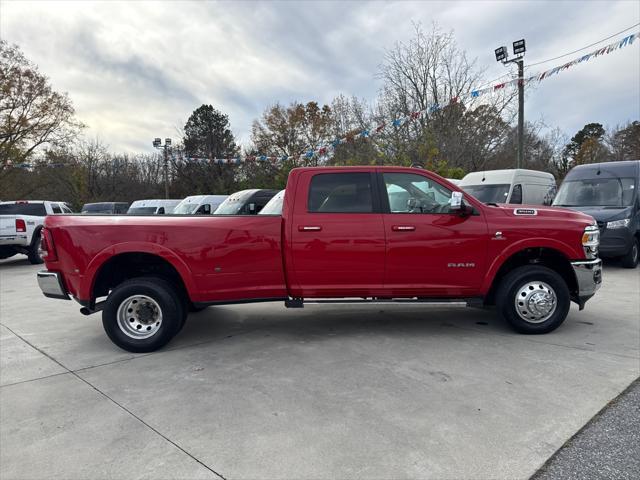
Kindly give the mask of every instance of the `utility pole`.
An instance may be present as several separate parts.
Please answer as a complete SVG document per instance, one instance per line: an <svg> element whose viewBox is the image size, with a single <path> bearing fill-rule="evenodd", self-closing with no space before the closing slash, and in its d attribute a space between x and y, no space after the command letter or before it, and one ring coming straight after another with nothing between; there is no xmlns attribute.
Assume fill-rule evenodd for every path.
<svg viewBox="0 0 640 480"><path fill-rule="evenodd" d="M523 58L526 50L525 44L525 40L523 39L513 42L513 53L518 56L512 59L508 59L508 51L506 45L495 49L495 56L497 61L502 62L505 66L509 63L516 63L518 66L518 113L517 144L517 153L516 168L521 168L524 164L524 75L524 62Z"/></svg>
<svg viewBox="0 0 640 480"><path fill-rule="evenodd" d="M517 62L518 66L518 140L517 163L517 169L522 168L524 161L524 62L522 58Z"/></svg>
<svg viewBox="0 0 640 480"><path fill-rule="evenodd" d="M169 200L169 189L168 166L168 156L170 147L172 142L170 138L165 138L165 143L163 146L160 138L156 137L153 142L153 146L158 149L163 149L163 154L164 164L163 173L165 194L165 198Z"/></svg>

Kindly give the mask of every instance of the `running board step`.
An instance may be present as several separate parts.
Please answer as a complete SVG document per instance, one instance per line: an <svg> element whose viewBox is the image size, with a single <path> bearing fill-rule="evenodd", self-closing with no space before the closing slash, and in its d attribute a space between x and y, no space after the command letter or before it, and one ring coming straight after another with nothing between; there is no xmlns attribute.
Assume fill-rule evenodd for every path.
<svg viewBox="0 0 640 480"><path fill-rule="evenodd" d="M285 308L304 308L305 304L308 305L341 304L345 305L354 304L404 304L417 303L440 304L454 305L456 304L465 305L469 307L479 307L483 306L483 298L457 298L453 299L449 298L393 298L389 299L373 298L351 299L330 299L306 300L302 298L292 298L285 300Z"/></svg>

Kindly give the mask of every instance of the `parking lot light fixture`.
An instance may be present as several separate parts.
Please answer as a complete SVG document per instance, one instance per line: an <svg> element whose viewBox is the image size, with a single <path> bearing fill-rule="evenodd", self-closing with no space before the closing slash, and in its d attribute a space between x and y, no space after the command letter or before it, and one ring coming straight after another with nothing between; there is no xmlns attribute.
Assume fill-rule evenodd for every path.
<svg viewBox="0 0 640 480"><path fill-rule="evenodd" d="M163 150L163 154L164 164L163 172L165 189L165 198L169 199L168 167L168 151L171 147L172 142L171 138L165 138L165 143L163 146L162 143L161 138L157 137L152 142L154 148Z"/></svg>
<svg viewBox="0 0 640 480"><path fill-rule="evenodd" d="M501 62L505 65L512 63L516 63L518 67L518 144L516 168L521 168L524 162L524 62L523 58L526 50L526 46L525 39L521 39L513 42L513 52L516 58L508 59L508 51L506 46L502 46L495 49L495 53L496 61Z"/></svg>

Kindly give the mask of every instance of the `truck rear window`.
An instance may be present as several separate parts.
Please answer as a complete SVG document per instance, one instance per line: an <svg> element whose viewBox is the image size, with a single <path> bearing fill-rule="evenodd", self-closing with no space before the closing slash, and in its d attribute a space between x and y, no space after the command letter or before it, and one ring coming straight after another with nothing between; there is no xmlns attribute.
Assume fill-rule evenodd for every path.
<svg viewBox="0 0 640 480"><path fill-rule="evenodd" d="M44 204L40 203L10 203L8 204L0 204L0 215L19 215L42 216L46 216L46 210Z"/></svg>
<svg viewBox="0 0 640 480"><path fill-rule="evenodd" d="M335 174L318 174L312 178L309 191L308 212L329 213L366 213L373 212L373 207L371 187L371 175L367 173L339 173Z"/></svg>

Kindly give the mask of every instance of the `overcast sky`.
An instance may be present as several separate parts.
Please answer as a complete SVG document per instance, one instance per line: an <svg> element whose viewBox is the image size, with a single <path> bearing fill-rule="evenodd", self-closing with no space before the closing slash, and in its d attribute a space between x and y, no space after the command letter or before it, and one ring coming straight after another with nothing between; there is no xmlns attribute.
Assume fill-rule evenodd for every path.
<svg viewBox="0 0 640 480"><path fill-rule="evenodd" d="M255 2L105 2L12 1L0 0L0 38L18 44L51 80L55 89L70 93L80 119L88 125L87 136L100 138L115 151L150 152L153 136L174 137L194 109L206 102L229 115L232 130L241 144L248 144L251 122L274 102L311 101L328 102L339 93L374 100L381 83L374 77L386 49L412 35L412 22L422 22L426 28L435 20L444 30L453 30L460 46L486 70L486 81L505 73L505 67L495 62L493 49L524 37L527 42L526 62L532 63L575 50L640 22L640 1L608 1L398 2ZM593 60L544 81L527 95L525 119L559 127L570 135L586 123L598 122L611 126L640 118L640 40L631 46ZM577 55L531 68L531 74L563 63Z"/></svg>

